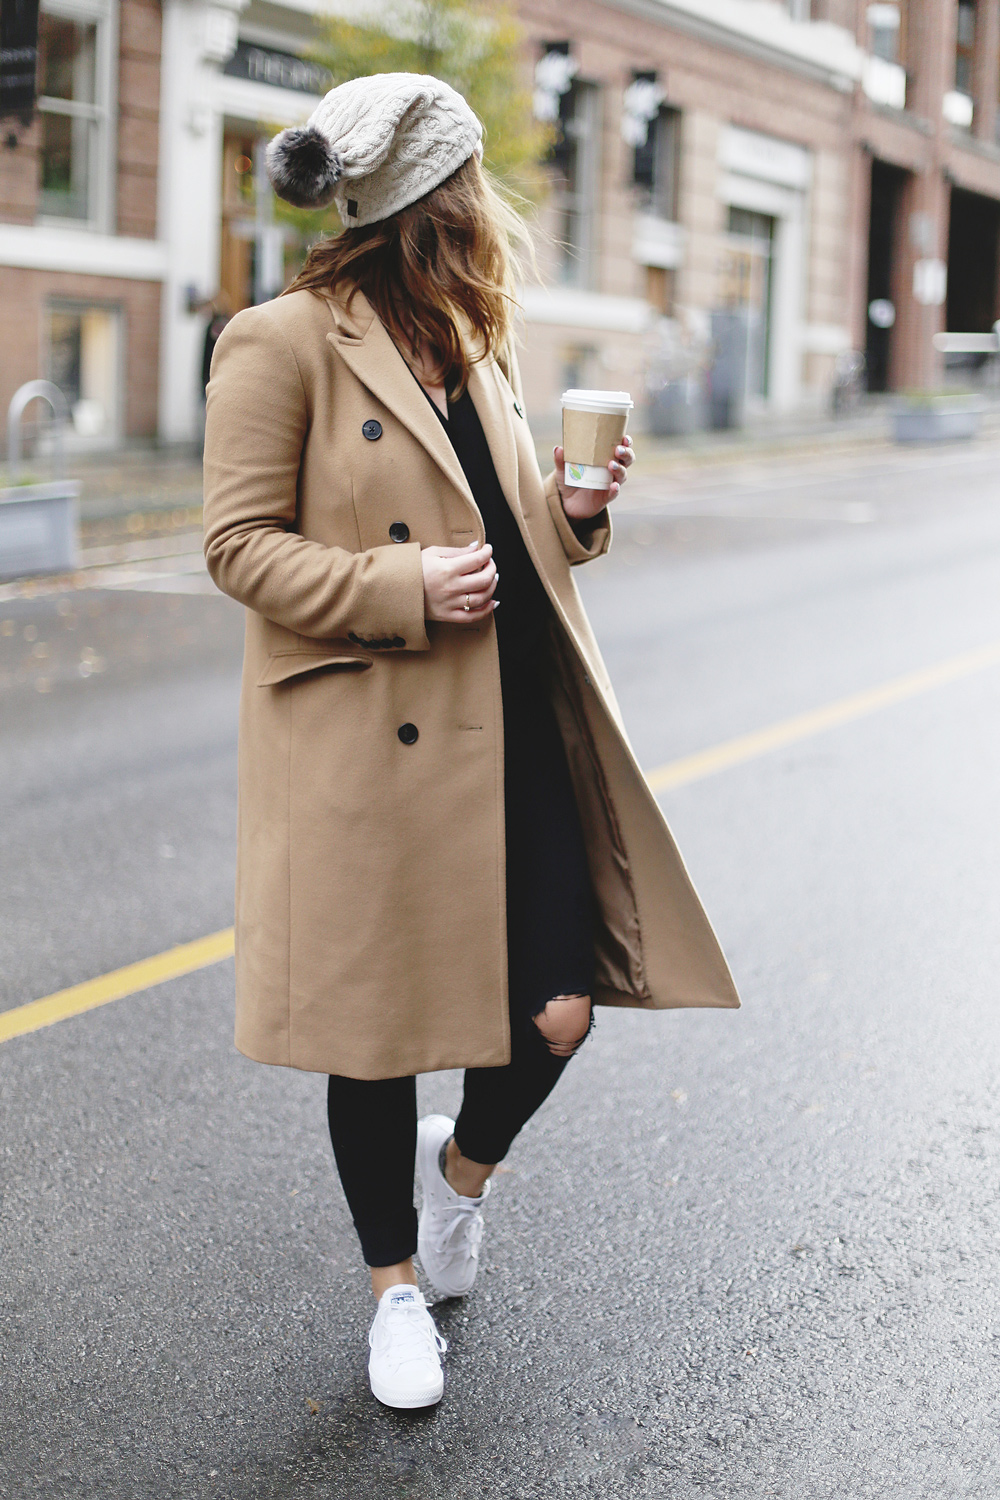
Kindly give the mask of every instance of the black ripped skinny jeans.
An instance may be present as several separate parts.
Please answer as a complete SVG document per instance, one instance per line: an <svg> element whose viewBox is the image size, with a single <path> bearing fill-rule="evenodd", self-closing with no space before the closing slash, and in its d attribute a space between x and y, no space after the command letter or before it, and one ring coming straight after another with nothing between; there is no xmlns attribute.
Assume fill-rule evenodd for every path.
<svg viewBox="0 0 1000 1500"><path fill-rule="evenodd" d="M456 1145L467 1159L486 1165L502 1161L516 1135L553 1089L569 1059L553 1055L534 1021L553 997L591 993L593 982L593 901L579 816L557 723L540 677L522 666L513 691L510 672L504 677L504 711L509 991L512 1057L507 1067L466 1069L463 1101L455 1129ZM416 1251L417 1223L413 1197L417 1118L415 1077L369 1081L331 1076L328 1094L329 1127L338 1169L367 1264L376 1267L402 1263Z"/></svg>

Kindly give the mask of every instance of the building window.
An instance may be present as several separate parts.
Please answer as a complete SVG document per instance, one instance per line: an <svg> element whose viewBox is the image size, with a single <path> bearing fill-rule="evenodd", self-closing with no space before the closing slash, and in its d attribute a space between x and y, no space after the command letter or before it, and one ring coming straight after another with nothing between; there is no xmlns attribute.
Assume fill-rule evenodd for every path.
<svg viewBox="0 0 1000 1500"><path fill-rule="evenodd" d="M903 55L901 34L902 18L900 5L892 3L872 3L867 8L871 53L886 62L895 64L900 62Z"/></svg>
<svg viewBox="0 0 1000 1500"><path fill-rule="evenodd" d="M599 175L599 124L600 93L597 86L574 80L559 100L558 138L551 154L556 173L553 200L557 215L556 234L562 249L560 279L564 285L586 287L594 283L595 225Z"/></svg>
<svg viewBox="0 0 1000 1500"><path fill-rule="evenodd" d="M956 60L955 67L955 91L972 96L973 56L975 43L976 15L974 0L960 0L957 10Z"/></svg>
<svg viewBox="0 0 1000 1500"><path fill-rule="evenodd" d="M66 302L52 302L47 309L48 378L62 390L69 406L76 435L99 446L113 445L120 437L121 365L121 313L117 307Z"/></svg>
<svg viewBox="0 0 1000 1500"><path fill-rule="evenodd" d="M38 216L106 227L110 194L109 128L110 94L109 19L97 12L69 12L43 12L39 24L38 108L40 128Z"/></svg>
<svg viewBox="0 0 1000 1500"><path fill-rule="evenodd" d="M562 372L561 377L564 389L590 389L594 380L599 380L600 374L598 367L598 351L594 346L570 344L562 349Z"/></svg>
<svg viewBox="0 0 1000 1500"><path fill-rule="evenodd" d="M672 316L674 309L675 271L671 269L648 265L645 269L646 301L662 316Z"/></svg>
<svg viewBox="0 0 1000 1500"><path fill-rule="evenodd" d="M635 147L634 156L633 181L640 190L641 207L671 222L677 219L677 197L680 111L661 106L649 122L646 142Z"/></svg>

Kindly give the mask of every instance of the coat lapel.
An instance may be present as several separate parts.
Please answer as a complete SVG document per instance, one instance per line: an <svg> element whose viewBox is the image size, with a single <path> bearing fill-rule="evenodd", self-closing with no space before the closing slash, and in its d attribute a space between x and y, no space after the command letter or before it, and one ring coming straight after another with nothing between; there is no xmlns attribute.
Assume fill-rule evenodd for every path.
<svg viewBox="0 0 1000 1500"><path fill-rule="evenodd" d="M326 337L359 380L382 402L424 447L466 502L478 513L471 491L448 437L413 375L368 301L359 291L354 297L349 316L339 304L330 303L337 331Z"/></svg>

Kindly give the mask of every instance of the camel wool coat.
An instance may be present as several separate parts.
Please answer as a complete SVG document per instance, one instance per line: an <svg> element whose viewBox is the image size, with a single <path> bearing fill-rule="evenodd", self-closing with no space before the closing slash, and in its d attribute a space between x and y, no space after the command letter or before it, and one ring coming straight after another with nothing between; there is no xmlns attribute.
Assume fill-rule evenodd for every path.
<svg viewBox="0 0 1000 1500"><path fill-rule="evenodd" d="M484 538L483 521L444 430L380 320L360 292L350 301L299 291L236 315L217 342L208 392L205 452L205 551L214 582L248 609L239 737L238 866L236 900L237 1046L255 1060L366 1079L508 1062L502 688L494 622L464 628L425 620L420 547L461 546ZM595 1001L648 1008L739 1005L728 968L667 827L631 751L605 669L570 570L605 551L611 536L606 510L580 537L565 517L553 474L543 483L525 418L516 369L490 360L474 364L470 387L500 481L552 605L553 696L581 814L597 906Z"/></svg>

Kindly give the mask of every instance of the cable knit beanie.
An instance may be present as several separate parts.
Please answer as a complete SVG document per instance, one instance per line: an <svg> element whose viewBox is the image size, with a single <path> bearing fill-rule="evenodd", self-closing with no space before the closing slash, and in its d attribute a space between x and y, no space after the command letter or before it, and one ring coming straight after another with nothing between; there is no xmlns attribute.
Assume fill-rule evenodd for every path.
<svg viewBox="0 0 1000 1500"><path fill-rule="evenodd" d="M267 169L276 194L299 208L322 208L334 201L346 227L362 226L387 218L432 191L474 154L482 156L482 126L465 99L446 83L430 76L405 73L385 73L354 79L329 91L304 126L286 129L273 139L266 152Z"/></svg>

